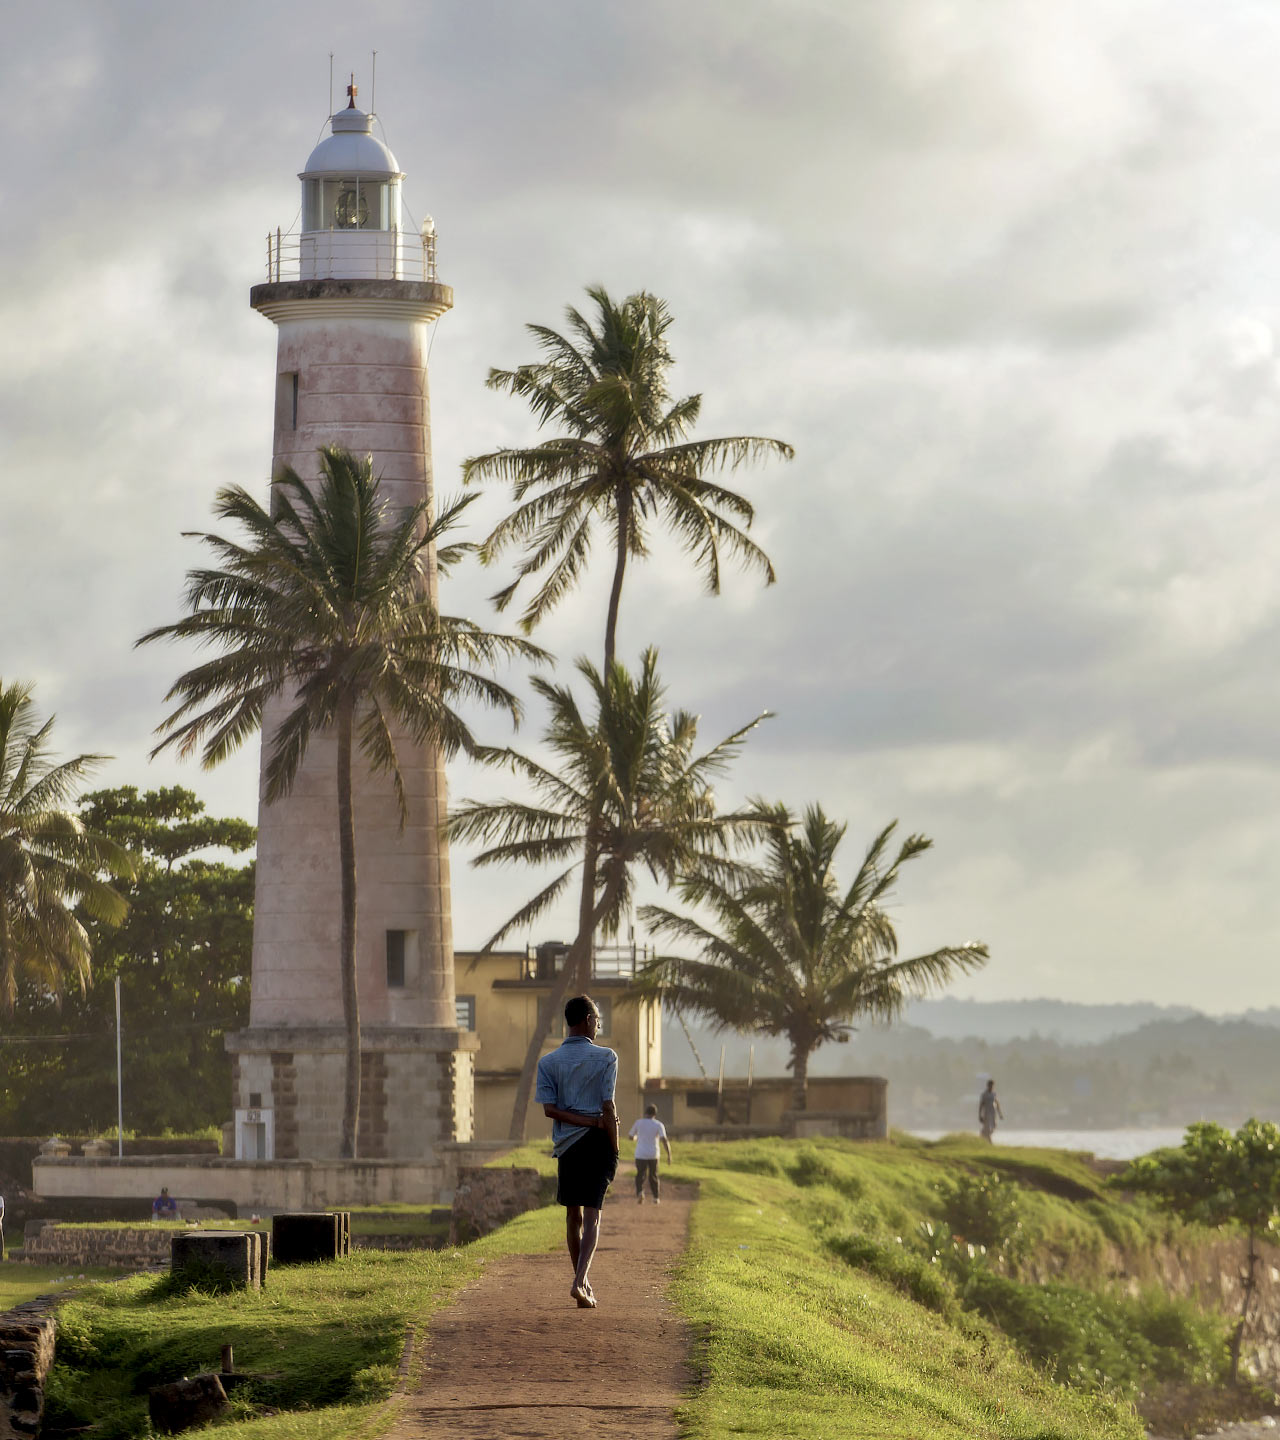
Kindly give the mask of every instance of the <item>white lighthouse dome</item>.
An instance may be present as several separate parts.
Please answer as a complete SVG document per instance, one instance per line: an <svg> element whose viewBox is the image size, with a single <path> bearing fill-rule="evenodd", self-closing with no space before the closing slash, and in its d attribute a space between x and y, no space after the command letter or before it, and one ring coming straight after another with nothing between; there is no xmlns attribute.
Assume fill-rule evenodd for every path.
<svg viewBox="0 0 1280 1440"><path fill-rule="evenodd" d="M331 116L332 133L314 148L299 179L356 176L384 179L404 177L390 149L372 134L372 116L355 108L348 108Z"/></svg>
<svg viewBox="0 0 1280 1440"><path fill-rule="evenodd" d="M324 242L323 268L328 274L354 278L398 276L398 237L401 227L401 172L392 151L372 134L373 116L355 108L353 93L351 106L331 116L332 133L316 145L299 177L302 182L302 232L306 234L345 232L349 240L329 239ZM304 247L303 278L310 278L311 262ZM384 236L369 243L358 241L361 236Z"/></svg>

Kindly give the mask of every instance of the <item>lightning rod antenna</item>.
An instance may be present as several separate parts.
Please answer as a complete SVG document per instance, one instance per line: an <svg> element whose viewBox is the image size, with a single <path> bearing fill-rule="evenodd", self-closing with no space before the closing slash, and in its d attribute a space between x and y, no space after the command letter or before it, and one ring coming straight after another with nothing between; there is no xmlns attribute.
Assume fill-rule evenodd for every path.
<svg viewBox="0 0 1280 1440"><path fill-rule="evenodd" d="M370 114L376 114L376 50L372 51L370 95Z"/></svg>
<svg viewBox="0 0 1280 1440"><path fill-rule="evenodd" d="M329 54L329 114L333 115L333 70L334 52L330 51Z"/></svg>

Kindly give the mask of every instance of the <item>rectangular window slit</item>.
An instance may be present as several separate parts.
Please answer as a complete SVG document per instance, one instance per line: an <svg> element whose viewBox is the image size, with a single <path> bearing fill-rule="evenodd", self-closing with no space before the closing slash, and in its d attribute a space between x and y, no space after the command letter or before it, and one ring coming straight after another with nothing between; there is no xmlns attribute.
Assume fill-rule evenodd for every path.
<svg viewBox="0 0 1280 1440"><path fill-rule="evenodd" d="M401 930L387 930L386 935L386 965L387 985L389 989L400 989L405 987L406 979L406 940L408 932Z"/></svg>

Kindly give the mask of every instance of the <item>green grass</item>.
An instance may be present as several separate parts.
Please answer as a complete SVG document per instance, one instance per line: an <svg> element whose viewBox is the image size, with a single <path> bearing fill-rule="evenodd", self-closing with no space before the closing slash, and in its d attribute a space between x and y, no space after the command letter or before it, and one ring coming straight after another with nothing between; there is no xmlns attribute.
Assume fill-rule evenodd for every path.
<svg viewBox="0 0 1280 1440"><path fill-rule="evenodd" d="M197 1293L169 1294L167 1277L134 1276L111 1286L97 1286L60 1308L57 1360L46 1390L45 1435L55 1435L90 1425L95 1440L116 1440L147 1433L147 1392L151 1386L219 1365L221 1345L233 1344L236 1368L263 1377L234 1393L235 1420L227 1428L248 1440L318 1440L359 1434L390 1421L388 1406L408 1335L423 1330L428 1317L495 1254L541 1252L560 1243L562 1221L556 1213L542 1211L523 1216L502 1230L462 1249L402 1252L361 1251L335 1264L272 1268L266 1290L213 1297Z"/></svg>
<svg viewBox="0 0 1280 1440"><path fill-rule="evenodd" d="M441 1206L388 1204L350 1209L351 1234L366 1236L393 1235L421 1235L443 1239L449 1232L448 1216L439 1219Z"/></svg>
<svg viewBox="0 0 1280 1440"><path fill-rule="evenodd" d="M2 1263L0 1267L0 1312L41 1296L58 1293L86 1283L120 1277L120 1271L115 1269L93 1268L80 1272L70 1272L66 1264L60 1266L13 1263Z"/></svg>

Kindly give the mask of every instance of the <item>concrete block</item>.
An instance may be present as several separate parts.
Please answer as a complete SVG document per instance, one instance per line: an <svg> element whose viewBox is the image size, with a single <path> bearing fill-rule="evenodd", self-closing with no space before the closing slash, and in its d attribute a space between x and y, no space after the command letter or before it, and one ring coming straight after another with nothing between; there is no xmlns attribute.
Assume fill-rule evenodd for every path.
<svg viewBox="0 0 1280 1440"><path fill-rule="evenodd" d="M203 1230L177 1234L172 1237L170 1269L173 1280L201 1289L225 1290L246 1288L259 1289L265 1277L265 1238L260 1232Z"/></svg>
<svg viewBox="0 0 1280 1440"><path fill-rule="evenodd" d="M278 1213L273 1219L272 1248L277 1264L313 1263L338 1259L350 1252L350 1219L348 1211Z"/></svg>

